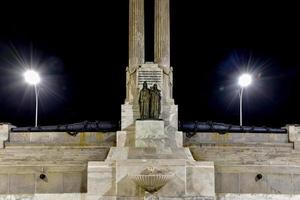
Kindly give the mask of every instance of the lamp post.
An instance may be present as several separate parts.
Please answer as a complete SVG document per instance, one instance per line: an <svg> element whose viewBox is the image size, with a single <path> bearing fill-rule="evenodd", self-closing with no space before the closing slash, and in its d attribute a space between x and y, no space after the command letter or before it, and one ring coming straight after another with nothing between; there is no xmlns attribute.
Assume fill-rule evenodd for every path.
<svg viewBox="0 0 300 200"><path fill-rule="evenodd" d="M39 75L38 72L37 72L33 70L27 70L24 74L25 81L30 85L34 86L35 94L35 123L35 127L37 127L38 119L38 97L39 93L38 84L39 84L41 80Z"/></svg>
<svg viewBox="0 0 300 200"><path fill-rule="evenodd" d="M251 84L252 82L252 78L250 74L243 74L239 77L238 82L238 83L240 87L239 97L240 99L240 126L242 126L242 106L243 92L244 88L245 88Z"/></svg>

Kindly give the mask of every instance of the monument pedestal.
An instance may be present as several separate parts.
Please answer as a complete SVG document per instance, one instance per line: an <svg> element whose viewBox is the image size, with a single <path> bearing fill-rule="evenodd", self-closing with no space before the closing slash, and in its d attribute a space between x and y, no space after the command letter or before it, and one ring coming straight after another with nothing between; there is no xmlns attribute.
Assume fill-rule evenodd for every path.
<svg viewBox="0 0 300 200"><path fill-rule="evenodd" d="M182 147L182 142L183 138L182 136L182 132L174 131L170 132L170 130L165 130L165 125L164 121L160 120L140 120L142 121L137 120L136 122L135 131L135 147L153 147L155 148L162 149L170 147Z"/></svg>
<svg viewBox="0 0 300 200"><path fill-rule="evenodd" d="M154 192L160 200L183 199L211 200L215 198L214 162L195 162L189 148L183 148L183 133L178 131L178 107L174 102L172 95L173 81L173 75L170 60L169 0L155 0L155 63L151 62L144 63L144 32L143 28L144 20L144 0L130 0L129 37L129 64L126 74L126 103L121 106L121 131L117 131L117 147L111 147L105 162L88 162L88 196L97 199L114 199L139 200L152 198L145 192ZM161 186L159 182L159 178L170 176L167 172L172 174L170 179ZM150 169L156 169L156 174L143 174ZM150 116L155 119L160 118L163 120L138 120ZM132 177L143 177L142 183Z"/></svg>
<svg viewBox="0 0 300 200"><path fill-rule="evenodd" d="M150 167L156 169L172 173L173 175L169 182L156 193L159 199L203 199L210 200L215 198L214 167L214 162L198 162L194 160L189 148L182 147L182 133L174 129L166 130L165 122L161 120L136 120L135 127L130 135L125 131L119 131L118 142L117 147L112 147L105 162L88 162L88 194L102 197L104 199L132 199L137 200L144 199L146 192L133 181L131 177L138 175ZM132 146L126 146L129 142Z"/></svg>
<svg viewBox="0 0 300 200"><path fill-rule="evenodd" d="M131 199L142 199L145 195L145 191L135 184L131 177L140 174L150 166L162 170L167 170L173 173L174 175L170 181L161 189L157 192L157 196L161 199L182 199L195 198L200 199L204 196L206 200L214 199L215 194L214 171L214 166L213 162L198 162L190 160L180 159L128 159L126 160L121 160L101 162L89 162L88 167L88 194L105 198L112 197L116 197L122 199L130 198Z"/></svg>

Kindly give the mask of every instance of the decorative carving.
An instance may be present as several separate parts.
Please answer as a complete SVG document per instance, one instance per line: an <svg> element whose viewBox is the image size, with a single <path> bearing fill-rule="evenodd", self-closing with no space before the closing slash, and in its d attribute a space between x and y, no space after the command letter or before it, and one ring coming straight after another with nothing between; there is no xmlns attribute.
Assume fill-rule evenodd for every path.
<svg viewBox="0 0 300 200"><path fill-rule="evenodd" d="M157 169L153 167L150 167L142 171L140 175L131 176L132 180L139 186L141 187L146 191L152 194L156 193L158 191L165 185L173 178L174 174L169 171L170 170L162 169ZM156 196L155 194L152 198Z"/></svg>

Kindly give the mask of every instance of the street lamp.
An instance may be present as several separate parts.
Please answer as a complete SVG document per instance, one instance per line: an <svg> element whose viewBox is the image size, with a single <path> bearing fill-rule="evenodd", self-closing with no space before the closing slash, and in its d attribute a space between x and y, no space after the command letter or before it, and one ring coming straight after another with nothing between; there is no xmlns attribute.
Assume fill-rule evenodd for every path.
<svg viewBox="0 0 300 200"><path fill-rule="evenodd" d="M240 87L240 91L239 95L240 99L240 126L242 126L242 102L243 90L252 83L252 78L250 74L243 74L239 77L238 82L238 83Z"/></svg>
<svg viewBox="0 0 300 200"><path fill-rule="evenodd" d="M39 95L38 84L39 84L41 80L39 75L38 72L37 72L33 70L27 70L24 74L25 81L30 85L34 86L35 92L35 98L36 104L35 109L36 107L35 112L35 127L37 127L38 117L38 93Z"/></svg>

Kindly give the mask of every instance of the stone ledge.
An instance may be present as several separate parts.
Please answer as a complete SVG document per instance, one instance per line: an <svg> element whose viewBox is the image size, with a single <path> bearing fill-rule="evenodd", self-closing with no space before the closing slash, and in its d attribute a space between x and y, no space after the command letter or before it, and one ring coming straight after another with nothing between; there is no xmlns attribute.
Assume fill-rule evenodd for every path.
<svg viewBox="0 0 300 200"><path fill-rule="evenodd" d="M107 149L111 148L108 146L104 146L88 145L81 146L79 145L58 145L52 144L54 145L48 144L50 145L38 144L26 144L10 143L6 143L5 145L7 149L40 149L38 148L45 149Z"/></svg>
<svg viewBox="0 0 300 200"><path fill-rule="evenodd" d="M224 193L219 193L215 196L217 196L217 200L298 200L300 199L300 195L296 195L280 194L242 194Z"/></svg>
<svg viewBox="0 0 300 200"><path fill-rule="evenodd" d="M221 144L209 143L205 143L193 144L187 147L193 148L196 147L218 148L244 148L242 147L249 148L255 148L262 147L260 148L269 147L284 147L293 148L293 143L253 143L247 142L249 143L244 143L226 144Z"/></svg>

